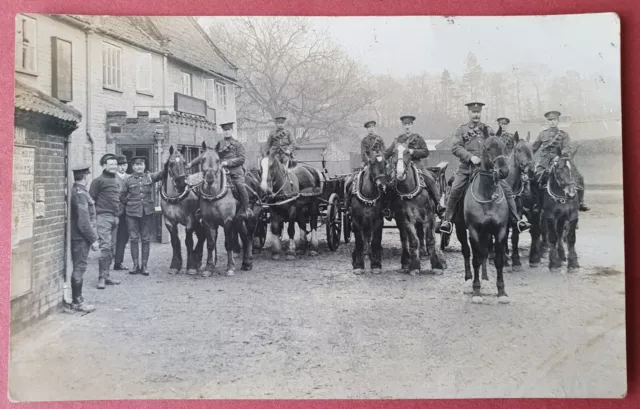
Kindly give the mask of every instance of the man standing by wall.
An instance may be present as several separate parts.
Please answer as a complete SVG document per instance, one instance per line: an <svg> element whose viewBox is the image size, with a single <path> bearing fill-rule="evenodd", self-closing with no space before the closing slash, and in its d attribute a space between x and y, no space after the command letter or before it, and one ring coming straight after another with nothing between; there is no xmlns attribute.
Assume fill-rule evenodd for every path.
<svg viewBox="0 0 640 409"><path fill-rule="evenodd" d="M121 206L116 240L115 253L115 261L113 269L116 270L128 270L128 268L122 264L124 259L124 255L127 242L129 238L126 215L124 206ZM117 169L116 179L119 184L121 189L125 182L129 176L126 172L128 168L127 156L121 155L116 157L118 165L118 171Z"/></svg>
<svg viewBox="0 0 640 409"><path fill-rule="evenodd" d="M102 290L108 285L119 285L120 281L110 278L110 267L113 257L113 252L115 248L115 242L119 220L120 204L120 186L116 178L117 164L116 156L112 154L106 154L101 158L100 163L104 168L103 173L92 181L89 192L95 203L97 222L97 230L99 241L100 254L99 259L99 278L97 288Z"/></svg>

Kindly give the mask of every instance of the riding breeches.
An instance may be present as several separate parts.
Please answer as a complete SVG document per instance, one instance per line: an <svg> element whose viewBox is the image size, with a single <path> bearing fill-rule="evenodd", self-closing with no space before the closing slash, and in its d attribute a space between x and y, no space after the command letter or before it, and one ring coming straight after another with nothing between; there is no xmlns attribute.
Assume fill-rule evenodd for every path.
<svg viewBox="0 0 640 409"><path fill-rule="evenodd" d="M248 193L246 189L245 174L230 172L228 175L229 179L233 182L238 192L241 201L241 205L244 210L247 210L249 207L249 200Z"/></svg>
<svg viewBox="0 0 640 409"><path fill-rule="evenodd" d="M427 170L422 170L421 175L425 183L430 195L432 199L435 203L435 210L437 210L438 205L440 201L440 192L436 181L431 172Z"/></svg>

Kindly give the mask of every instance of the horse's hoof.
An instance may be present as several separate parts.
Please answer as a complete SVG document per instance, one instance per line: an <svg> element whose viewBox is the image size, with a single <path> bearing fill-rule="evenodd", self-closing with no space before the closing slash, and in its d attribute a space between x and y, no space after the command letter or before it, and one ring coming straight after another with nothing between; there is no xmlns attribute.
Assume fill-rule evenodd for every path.
<svg viewBox="0 0 640 409"><path fill-rule="evenodd" d="M226 271L226 276L231 277L229 276L234 276L235 274L234 270L230 270Z"/></svg>
<svg viewBox="0 0 640 409"><path fill-rule="evenodd" d="M289 261L296 260L296 256L292 254L287 254L286 256L286 260Z"/></svg>
<svg viewBox="0 0 640 409"><path fill-rule="evenodd" d="M281 256L278 254L273 254L272 256L272 260L276 260L276 261L281 259Z"/></svg>
<svg viewBox="0 0 640 409"><path fill-rule="evenodd" d="M252 269L252 265L242 265L241 270L244 271L251 271Z"/></svg>
<svg viewBox="0 0 640 409"><path fill-rule="evenodd" d="M577 263L570 263L567 267L567 271L571 272L575 272L579 270L580 269L580 265Z"/></svg>
<svg viewBox="0 0 640 409"><path fill-rule="evenodd" d="M201 276L207 278L207 277L211 277L213 274L213 272L209 270L204 270L203 272L202 270Z"/></svg>
<svg viewBox="0 0 640 409"><path fill-rule="evenodd" d="M414 276L416 276L420 274L420 270L418 269L413 269L409 271L409 275Z"/></svg>
<svg viewBox="0 0 640 409"><path fill-rule="evenodd" d="M472 303L477 304L481 304L483 303L483 299L482 296L473 296L472 299Z"/></svg>
<svg viewBox="0 0 640 409"><path fill-rule="evenodd" d="M529 263L529 267L531 268L535 268L539 267L540 263L538 262L534 263Z"/></svg>
<svg viewBox="0 0 640 409"><path fill-rule="evenodd" d="M197 269L189 269L186 271L187 275L196 275L198 273Z"/></svg>
<svg viewBox="0 0 640 409"><path fill-rule="evenodd" d="M482 278L483 281L489 281L489 279L487 275L483 275Z"/></svg>
<svg viewBox="0 0 640 409"><path fill-rule="evenodd" d="M440 268L432 268L432 274L437 275L442 275L444 274L444 270Z"/></svg>
<svg viewBox="0 0 640 409"><path fill-rule="evenodd" d="M309 253L310 256L314 257L318 255L318 252L314 250L311 250Z"/></svg>
<svg viewBox="0 0 640 409"><path fill-rule="evenodd" d="M372 274L380 274L382 273L382 269L380 268L374 268L371 270Z"/></svg>
<svg viewBox="0 0 640 409"><path fill-rule="evenodd" d="M360 275L364 274L364 270L362 269L354 269L353 272L355 275Z"/></svg>
<svg viewBox="0 0 640 409"><path fill-rule="evenodd" d="M176 275L180 273L180 269L170 269L169 272L170 275Z"/></svg>
<svg viewBox="0 0 640 409"><path fill-rule="evenodd" d="M503 304L509 304L510 302L510 300L508 296L506 295L500 295L502 296L498 296L498 303Z"/></svg>
<svg viewBox="0 0 640 409"><path fill-rule="evenodd" d="M523 267L520 265L515 265L513 266L512 267L512 272L521 272L523 271Z"/></svg>

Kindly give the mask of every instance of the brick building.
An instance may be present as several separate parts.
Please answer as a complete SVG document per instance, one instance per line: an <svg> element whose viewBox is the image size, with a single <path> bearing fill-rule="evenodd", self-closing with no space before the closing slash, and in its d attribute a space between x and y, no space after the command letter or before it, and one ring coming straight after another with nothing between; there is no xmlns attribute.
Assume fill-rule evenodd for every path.
<svg viewBox="0 0 640 409"><path fill-rule="evenodd" d="M69 167L80 163L91 162L93 178L102 172L98 159L106 153L121 153L147 156L150 170L158 170L165 145L157 144L158 136L149 141L147 126L136 126L137 122L167 119L167 132L173 136L190 134L189 151L194 153L204 140L213 145L221 132L218 123L236 120L237 68L222 55L193 17L137 17L53 15L23 13L16 16L15 57L15 75L24 90L35 90L51 107L50 112L74 113L74 126L64 128L69 134L52 133L43 128L48 138L46 144L58 143L63 145L46 148L48 153L68 159L63 168L45 169L52 172L47 177L55 179L57 193L70 189ZM15 319L21 322L24 314L32 318L49 310L45 306L57 305L62 301L58 287L65 278L59 279L57 267L66 265L67 273L71 272L68 242L48 245L47 255L36 255L33 260L32 288L15 303ZM53 166L54 159L38 154L39 144L44 142L33 139L38 129L16 128L16 141L24 140L36 146L35 166ZM38 271L41 262L56 276L56 283L42 301L37 295L43 286ZM68 199L46 194L48 188L36 190L46 198L46 210L68 211ZM64 237L57 229L55 233L40 233L36 219L33 237L44 234L45 240ZM66 215L62 212L48 226L66 225ZM35 202L32 207L41 210L43 203ZM39 311L34 316L27 304ZM16 154L26 151L19 147Z"/></svg>
<svg viewBox="0 0 640 409"><path fill-rule="evenodd" d="M20 82L15 81L15 128L12 197L11 330L16 331L56 309L61 304L65 279L65 265L67 254L68 225L67 220L67 180L65 176L68 172L67 149L69 135L76 129L81 119L81 113L58 100Z"/></svg>

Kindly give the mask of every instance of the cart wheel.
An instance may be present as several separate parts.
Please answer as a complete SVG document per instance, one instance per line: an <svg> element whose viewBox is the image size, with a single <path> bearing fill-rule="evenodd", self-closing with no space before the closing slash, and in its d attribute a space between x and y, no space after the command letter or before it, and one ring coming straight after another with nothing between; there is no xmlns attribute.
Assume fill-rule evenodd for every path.
<svg viewBox="0 0 640 409"><path fill-rule="evenodd" d="M328 246L331 251L335 251L339 248L342 223L342 213L340 200L337 194L333 193L330 197L328 202L326 224L327 242Z"/></svg>
<svg viewBox="0 0 640 409"><path fill-rule="evenodd" d="M343 235L344 243L348 243L350 242L351 230L351 221L352 223L350 209L346 209L343 214Z"/></svg>

